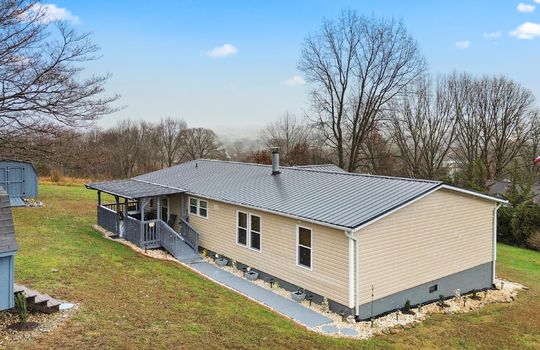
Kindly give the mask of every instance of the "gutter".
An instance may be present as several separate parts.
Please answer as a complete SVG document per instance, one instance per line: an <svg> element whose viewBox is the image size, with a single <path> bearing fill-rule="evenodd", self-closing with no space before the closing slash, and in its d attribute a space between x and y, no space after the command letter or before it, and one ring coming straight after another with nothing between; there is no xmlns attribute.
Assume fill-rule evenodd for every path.
<svg viewBox="0 0 540 350"><path fill-rule="evenodd" d="M497 213L498 209L502 206L502 203L500 203L494 208L493 213L493 236L492 263L492 282L493 286L495 284L496 272L496 265L497 245L496 247L497 241Z"/></svg>
<svg viewBox="0 0 540 350"><path fill-rule="evenodd" d="M357 238L353 234L353 230L345 231L344 232L349 241L352 245L352 254L349 254L349 273L350 271L349 280L352 277L352 286L350 281L349 282L349 305L352 300L353 302L353 306L355 311L355 315L359 315L359 293L358 289L359 275L358 249L358 243ZM352 258L352 263L350 262ZM352 271L352 276L351 275Z"/></svg>

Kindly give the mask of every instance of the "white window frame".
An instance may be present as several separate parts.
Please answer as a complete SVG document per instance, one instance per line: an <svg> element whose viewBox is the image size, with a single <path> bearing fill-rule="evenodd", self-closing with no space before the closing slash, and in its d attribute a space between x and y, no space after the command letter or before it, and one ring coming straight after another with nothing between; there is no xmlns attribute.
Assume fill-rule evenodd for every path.
<svg viewBox="0 0 540 350"><path fill-rule="evenodd" d="M250 224L249 219L249 213L240 210L236 210L236 225L235 240L237 245L247 248L249 245L249 229L250 231L249 224ZM239 242L239 236L238 232L240 227L239 224L239 217L240 213L245 214L246 216L246 229L245 227L246 233L246 243L245 245Z"/></svg>
<svg viewBox="0 0 540 350"><path fill-rule="evenodd" d="M236 210L236 224L235 241L237 245L246 248L255 252L261 253L263 245L263 229L262 216L245 211L241 210ZM258 217L260 225L258 235L259 233L259 238L260 248L258 249L251 247L251 235L252 231L251 227L251 220L252 216ZM238 234L239 224L239 214L241 213L246 215L246 243L245 245L239 242L238 238L239 238Z"/></svg>
<svg viewBox="0 0 540 350"><path fill-rule="evenodd" d="M188 201L188 214L190 215L194 215L201 218L206 219L208 219L209 215L209 204L207 200L189 196ZM206 208L202 208L206 210L206 216L201 215L200 212L201 208L200 203L202 202L206 202ZM196 213L192 213L191 210L191 201L192 199L196 201L196 209L197 207Z"/></svg>
<svg viewBox="0 0 540 350"><path fill-rule="evenodd" d="M314 240L314 232L312 228L310 227L305 226L301 225L296 225L296 266L297 266L306 270L311 271L313 270L313 266L314 264L313 260ZM299 259L299 248L302 247L306 248L310 250L310 267L300 264ZM308 247L300 244L299 242L300 228L306 229L310 231L311 247Z"/></svg>

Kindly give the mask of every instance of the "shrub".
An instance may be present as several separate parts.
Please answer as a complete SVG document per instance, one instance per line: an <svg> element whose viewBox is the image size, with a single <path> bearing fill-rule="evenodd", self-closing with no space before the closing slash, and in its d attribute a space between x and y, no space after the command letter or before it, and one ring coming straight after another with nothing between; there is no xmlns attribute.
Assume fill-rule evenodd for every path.
<svg viewBox="0 0 540 350"><path fill-rule="evenodd" d="M526 245L529 238L540 226L540 207L531 199L530 199L521 203L514 208L512 217L510 222L512 230L512 238L515 244L520 245Z"/></svg>
<svg viewBox="0 0 540 350"><path fill-rule="evenodd" d="M28 307L27 309L26 296L22 293L17 293L15 296L15 306L16 310L20 323L26 323L27 320L29 316Z"/></svg>
<svg viewBox="0 0 540 350"><path fill-rule="evenodd" d="M58 169L53 169L50 174L50 177L51 181L57 183L62 181L63 180L63 176L61 172L62 171L56 170Z"/></svg>
<svg viewBox="0 0 540 350"><path fill-rule="evenodd" d="M402 310L403 313L406 314L414 314L414 313L411 309L411 304L410 300L407 299Z"/></svg>
<svg viewBox="0 0 540 350"><path fill-rule="evenodd" d="M440 294L439 296L439 300L438 305L441 307L448 307L449 305L445 302L445 298L444 295Z"/></svg>

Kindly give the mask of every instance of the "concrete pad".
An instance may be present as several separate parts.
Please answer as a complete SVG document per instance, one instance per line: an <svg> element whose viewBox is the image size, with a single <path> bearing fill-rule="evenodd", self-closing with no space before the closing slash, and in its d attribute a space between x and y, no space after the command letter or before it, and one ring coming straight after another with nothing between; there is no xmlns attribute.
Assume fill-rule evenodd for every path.
<svg viewBox="0 0 540 350"><path fill-rule="evenodd" d="M324 333L329 334L337 334L338 332L338 328L334 325L325 325L321 327L321 329Z"/></svg>
<svg viewBox="0 0 540 350"><path fill-rule="evenodd" d="M189 265L194 269L214 280L231 288L293 319L307 327L312 328L332 322L331 319L312 310L292 300L288 299L273 292L236 276L209 263L205 262L200 262Z"/></svg>
<svg viewBox="0 0 540 350"><path fill-rule="evenodd" d="M358 335L358 331L352 328L340 328L339 330L341 334L348 336L353 336L353 337Z"/></svg>

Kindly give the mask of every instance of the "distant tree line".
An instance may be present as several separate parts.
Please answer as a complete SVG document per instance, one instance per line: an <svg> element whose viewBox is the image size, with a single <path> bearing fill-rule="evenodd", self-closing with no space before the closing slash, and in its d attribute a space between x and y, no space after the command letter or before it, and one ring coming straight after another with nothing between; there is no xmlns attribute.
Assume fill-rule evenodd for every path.
<svg viewBox="0 0 540 350"><path fill-rule="evenodd" d="M262 163L270 163L268 147L279 146L283 165L333 163L348 171L440 180L484 192L496 181L507 180L511 182L511 207L501 211L501 237L511 243L524 245L530 235L538 229L537 205L532 201L531 186L539 177L539 169L531 161L540 153L540 113L532 92L517 82L503 76L477 76L469 73L431 74L417 43L400 20L361 16L354 11L344 11L337 18L324 20L321 28L305 38L298 65L309 86L310 105L302 115L285 114L280 118L267 124L256 137L260 144L236 141L224 145L212 129L190 127L182 120L169 118L154 122L124 120L109 128L95 128L93 122L119 109L113 105L119 96L105 94L105 84L110 75L82 76L84 64L97 58L98 48L87 33L79 33L66 22L50 20L45 7L32 0L0 1L0 79L2 86L0 97L0 157L31 160L43 176L52 170L71 176L108 179L129 177L194 159L209 158Z"/></svg>

